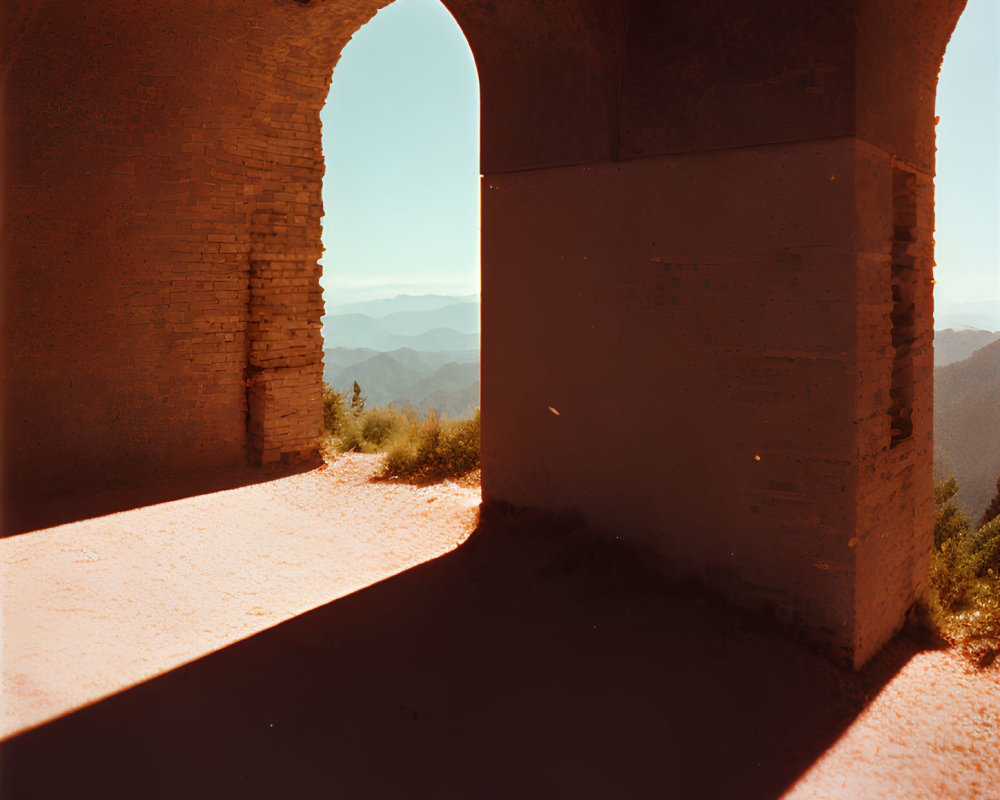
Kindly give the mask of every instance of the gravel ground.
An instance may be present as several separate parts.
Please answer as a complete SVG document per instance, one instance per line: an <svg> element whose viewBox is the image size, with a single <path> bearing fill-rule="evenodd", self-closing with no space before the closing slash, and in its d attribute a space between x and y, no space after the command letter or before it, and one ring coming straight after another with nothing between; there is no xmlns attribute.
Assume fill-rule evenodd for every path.
<svg viewBox="0 0 1000 800"><path fill-rule="evenodd" d="M931 651L916 654L905 664L838 740L784 797L788 800L857 800L861 798L898 798L902 800L997 800L1000 796L1000 668L979 672L954 651Z"/></svg>
<svg viewBox="0 0 1000 800"><path fill-rule="evenodd" d="M703 596L665 588L602 547L509 517L487 519L464 548L478 521L479 489L451 484L422 487L370 482L378 456L347 456L320 470L28 533L0 541L3 614L3 734L18 733L0 746L3 797L325 797L334 786L342 797L685 797L808 800L1000 799L1000 663L978 672L955 654L903 636L888 645L861 674L848 670Z"/></svg>
<svg viewBox="0 0 1000 800"><path fill-rule="evenodd" d="M476 524L480 490L448 483L425 487L369 482L381 456L352 454L311 472L40 530L0 540L0 600L2 611L2 673L0 739L109 695L449 551L465 540Z"/></svg>

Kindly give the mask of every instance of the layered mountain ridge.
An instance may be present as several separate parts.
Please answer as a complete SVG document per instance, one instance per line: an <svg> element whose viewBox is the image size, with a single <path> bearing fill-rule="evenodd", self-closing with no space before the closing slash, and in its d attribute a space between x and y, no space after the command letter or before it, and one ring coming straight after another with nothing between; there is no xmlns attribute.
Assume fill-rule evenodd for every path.
<svg viewBox="0 0 1000 800"><path fill-rule="evenodd" d="M469 418L480 404L479 302L476 296L402 295L395 298L332 306L325 322L324 380L339 391L350 392L356 380L371 407L391 404L423 414L433 410L452 419ZM957 502L975 519L992 497L1000 467L1000 332L972 329L935 331L935 466L941 478L953 473L961 488Z"/></svg>
<svg viewBox="0 0 1000 800"><path fill-rule="evenodd" d="M394 298L332 306L324 321L324 337L328 346L324 353L324 381L339 391L350 392L356 380L370 407L392 404L400 408L408 407L421 414L433 411L453 419L470 417L479 406L479 339L480 309L478 296L400 295Z"/></svg>
<svg viewBox="0 0 1000 800"><path fill-rule="evenodd" d="M970 357L935 369L934 408L934 454L935 468L940 478L954 474L960 489L955 501L976 522L993 496L1000 471L1000 339L974 351Z"/></svg>

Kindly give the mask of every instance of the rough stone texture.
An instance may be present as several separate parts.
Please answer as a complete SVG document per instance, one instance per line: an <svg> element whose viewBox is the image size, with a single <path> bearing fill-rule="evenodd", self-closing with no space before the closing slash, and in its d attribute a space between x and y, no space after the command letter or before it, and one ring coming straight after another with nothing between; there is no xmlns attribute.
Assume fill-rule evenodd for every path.
<svg viewBox="0 0 1000 800"><path fill-rule="evenodd" d="M562 0L554 3L447 0L475 53L482 91L484 484L486 500L572 509L746 603L766 603L810 629L844 657L861 664L897 627L920 587L930 545L931 317L933 110L937 69L964 0L801 0L674 2L647 0ZM5 495L8 530L46 498L241 463L312 459L320 426L320 109L339 50L381 0L108 2L7 0L2 37ZM626 482L612 467L615 450L638 447L646 456ZM635 408L627 413L610 398L624 389Z"/></svg>
<svg viewBox="0 0 1000 800"><path fill-rule="evenodd" d="M7 398L8 497L23 499L185 473L193 467L309 457L321 428L321 360L319 271L322 164L319 117L336 55L349 36L375 10L328 5L314 16L294 4L270 2L214 4L174 3L137 11L131 4L69 2L38 16L19 40L7 73L5 224L7 383L18 387ZM318 41L305 50L306 32Z"/></svg>

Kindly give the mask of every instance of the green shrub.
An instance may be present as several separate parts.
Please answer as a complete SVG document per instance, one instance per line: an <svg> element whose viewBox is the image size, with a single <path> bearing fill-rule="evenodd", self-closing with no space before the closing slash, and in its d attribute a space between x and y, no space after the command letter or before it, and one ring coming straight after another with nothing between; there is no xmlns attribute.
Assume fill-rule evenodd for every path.
<svg viewBox="0 0 1000 800"><path fill-rule="evenodd" d="M955 504L954 499L959 490L956 480L953 476L936 484L934 489L935 495L935 514L934 543L936 548L940 550L944 542L957 537L963 536L968 532L970 525L969 519Z"/></svg>
<svg viewBox="0 0 1000 800"><path fill-rule="evenodd" d="M981 528L989 523L1000 516L1000 478L997 479L997 490L992 500L980 519L979 524Z"/></svg>
<svg viewBox="0 0 1000 800"><path fill-rule="evenodd" d="M366 447L362 433L362 426L361 421L355 414L347 414L341 424L339 429L338 438L338 449L343 452L371 452L372 448Z"/></svg>
<svg viewBox="0 0 1000 800"><path fill-rule="evenodd" d="M385 479L408 476L411 472L411 468L416 459L416 448L412 437L408 437L389 448L378 477Z"/></svg>
<svg viewBox="0 0 1000 800"><path fill-rule="evenodd" d="M377 408L369 410L365 415L361 427L361 434L363 439L375 447L381 449L405 435L410 425L406 415L389 406L385 408Z"/></svg>
<svg viewBox="0 0 1000 800"><path fill-rule="evenodd" d="M929 573L929 607L932 619L945 639L957 646L980 664L990 664L1000 650L1000 518L996 518L976 531L970 530L968 521L953 504L957 488L953 478L936 486L935 550Z"/></svg>
<svg viewBox="0 0 1000 800"><path fill-rule="evenodd" d="M449 423L442 431L435 456L439 468L445 476L460 476L480 467L480 418L478 409L472 419Z"/></svg>
<svg viewBox="0 0 1000 800"><path fill-rule="evenodd" d="M324 382L323 387L323 411L324 429L327 434L335 435L339 433L340 425L346 416L345 401L345 393L338 392Z"/></svg>
<svg viewBox="0 0 1000 800"><path fill-rule="evenodd" d="M477 409L473 419L453 422L445 422L432 412L420 426L411 426L406 437L390 448L380 475L384 479L399 478L419 482L430 482L464 475L478 468L480 463L480 414Z"/></svg>
<svg viewBox="0 0 1000 800"><path fill-rule="evenodd" d="M362 395L360 385L355 381L349 406L346 400L346 393L337 392L324 383L324 423L326 435L321 443L321 451L328 460L332 451L369 453L387 451L380 478L399 478L420 482L428 482L465 475L479 467L480 418L478 409L473 419L451 422L445 421L433 412L419 425L416 421L416 413L409 409L399 411L391 406L365 410L366 397Z"/></svg>
<svg viewBox="0 0 1000 800"><path fill-rule="evenodd" d="M410 416L389 406L384 408L374 408L362 414L347 414L340 427L339 438L339 449L343 452L356 452L373 453L388 448L406 437L412 424Z"/></svg>

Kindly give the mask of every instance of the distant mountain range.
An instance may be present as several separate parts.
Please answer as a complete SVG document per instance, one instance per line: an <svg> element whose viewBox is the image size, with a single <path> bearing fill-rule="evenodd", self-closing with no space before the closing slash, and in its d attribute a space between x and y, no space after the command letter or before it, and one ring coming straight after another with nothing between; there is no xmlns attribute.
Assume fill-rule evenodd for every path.
<svg viewBox="0 0 1000 800"><path fill-rule="evenodd" d="M951 328L935 331L934 350L934 361L935 367L942 366L969 358L975 351L1000 339L1000 331L994 332L969 328L957 331Z"/></svg>
<svg viewBox="0 0 1000 800"><path fill-rule="evenodd" d="M368 398L367 407L383 406L391 403L398 407L409 407L422 414L432 410L453 419L470 417L480 403L479 379L480 365L479 339L480 309L478 296L400 295L394 298L332 306L324 320L324 381L339 391L351 392L355 380Z"/></svg>
<svg viewBox="0 0 1000 800"><path fill-rule="evenodd" d="M993 497L1000 469L1000 338L976 350L966 359L935 368L934 407L934 458L936 470L942 478L954 473L960 489L956 499L959 506L976 522Z"/></svg>
<svg viewBox="0 0 1000 800"><path fill-rule="evenodd" d="M934 316L936 329L952 328L958 330L969 328L995 331L1000 330L1000 298L992 298L967 301L951 301L940 298L935 300Z"/></svg>
<svg viewBox="0 0 1000 800"><path fill-rule="evenodd" d="M453 419L468 418L480 404L479 302L477 296L401 295L395 298L332 306L325 322L324 380L339 391L350 392L356 380L367 397L369 407L391 404L425 413L433 409ZM935 467L944 476L954 473L961 489L957 502L976 520L992 497L1000 469L1000 331L946 329L935 331Z"/></svg>
<svg viewBox="0 0 1000 800"><path fill-rule="evenodd" d="M339 391L350 392L356 380L367 399L368 408L391 404L399 408L410 407L421 414L433 410L452 419L467 418L479 407L479 381L480 363L478 350L421 352L406 348L385 352L377 352L370 349L335 348L325 351L324 381Z"/></svg>
<svg viewBox="0 0 1000 800"><path fill-rule="evenodd" d="M358 311L327 314L323 322L324 339L328 346L356 349L365 348L383 352L403 348L426 351L479 349L480 306L478 302L457 302L431 308L413 308L420 299L402 295L398 300L398 310L393 311L395 301L375 301L350 305L367 307L385 315L376 316Z"/></svg>
<svg viewBox="0 0 1000 800"><path fill-rule="evenodd" d="M380 318L399 312L410 312L433 311L452 305L473 303L478 304L480 300L479 295L439 295L435 294L419 295L400 294L395 297L339 304L330 304L325 311L331 315L354 314L365 314L371 317Z"/></svg>

